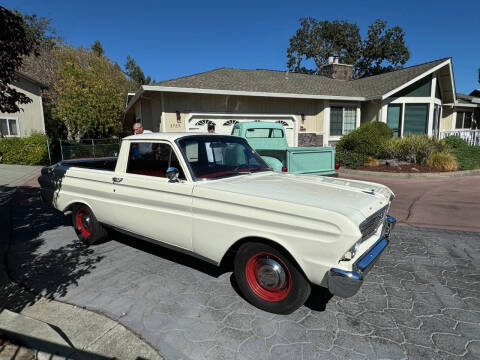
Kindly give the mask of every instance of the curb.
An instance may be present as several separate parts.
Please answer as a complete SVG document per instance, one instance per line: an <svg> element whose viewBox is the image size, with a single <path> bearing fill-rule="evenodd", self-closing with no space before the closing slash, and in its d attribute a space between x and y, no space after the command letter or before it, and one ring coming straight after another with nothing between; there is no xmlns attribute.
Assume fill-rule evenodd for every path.
<svg viewBox="0 0 480 360"><path fill-rule="evenodd" d="M25 346L39 352L39 359L43 358L48 359L48 354L53 354L67 357L74 353L75 349L48 323L20 314L5 309L0 312L0 332L5 333L8 337Z"/></svg>
<svg viewBox="0 0 480 360"><path fill-rule="evenodd" d="M430 173L400 173L380 172L340 168L338 171L339 175L350 175L366 177L400 178L402 179L413 178L444 178L459 177L480 175L480 169L459 171L446 172Z"/></svg>

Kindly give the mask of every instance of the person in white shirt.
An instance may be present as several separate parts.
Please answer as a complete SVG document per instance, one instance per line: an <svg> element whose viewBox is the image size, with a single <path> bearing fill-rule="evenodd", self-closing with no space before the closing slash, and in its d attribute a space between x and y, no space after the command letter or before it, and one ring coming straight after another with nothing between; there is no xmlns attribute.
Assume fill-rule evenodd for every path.
<svg viewBox="0 0 480 360"><path fill-rule="evenodd" d="M152 131L144 129L142 124L139 122L135 122L132 127L135 136L136 135L143 134L152 133ZM152 152L152 144L150 143L139 143L138 146L138 150L141 155L147 154Z"/></svg>

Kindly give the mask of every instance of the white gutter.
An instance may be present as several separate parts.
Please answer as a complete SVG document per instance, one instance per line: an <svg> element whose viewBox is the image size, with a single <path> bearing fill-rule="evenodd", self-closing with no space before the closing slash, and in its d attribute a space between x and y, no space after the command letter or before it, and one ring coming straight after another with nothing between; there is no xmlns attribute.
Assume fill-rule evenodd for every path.
<svg viewBox="0 0 480 360"><path fill-rule="evenodd" d="M187 93L203 94L226 95L246 96L263 97L288 98L307 99L322 99L337 100L360 101L366 100L366 97L354 97L342 96L320 95L300 94L284 93L260 92L245 91L227 90L192 88L170 87L162 86L143 85L129 103L125 111L127 112L139 98L143 92L148 91L160 92Z"/></svg>
<svg viewBox="0 0 480 360"><path fill-rule="evenodd" d="M470 104L460 103L457 101L454 103L449 103L443 104L443 106L460 107L474 107L472 108L480 107L480 105Z"/></svg>

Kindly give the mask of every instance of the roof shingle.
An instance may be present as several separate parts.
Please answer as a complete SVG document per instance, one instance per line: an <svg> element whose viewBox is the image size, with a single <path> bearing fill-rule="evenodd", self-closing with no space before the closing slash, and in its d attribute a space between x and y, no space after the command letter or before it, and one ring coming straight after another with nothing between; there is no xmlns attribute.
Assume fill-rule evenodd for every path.
<svg viewBox="0 0 480 360"><path fill-rule="evenodd" d="M333 79L323 76L271 70L251 70L227 68L223 68L201 73L160 82L154 85L159 86L218 90L277 93L353 97L375 98L384 95L447 60L449 58L445 58L387 73L350 81L345 81Z"/></svg>

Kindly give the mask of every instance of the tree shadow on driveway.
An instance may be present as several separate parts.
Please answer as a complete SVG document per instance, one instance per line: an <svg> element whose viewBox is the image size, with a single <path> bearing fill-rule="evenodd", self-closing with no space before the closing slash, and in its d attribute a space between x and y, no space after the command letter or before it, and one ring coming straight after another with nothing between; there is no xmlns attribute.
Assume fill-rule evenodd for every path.
<svg viewBox="0 0 480 360"><path fill-rule="evenodd" d="M0 293L6 293L6 297L1 298L2 306L14 311L20 311L25 307L37 301L41 295L48 299L52 299L64 296L69 286L77 283L78 279L92 271L103 257L99 256L93 256L94 250L90 249L78 240L72 230L72 239L65 244L65 227L71 227L70 217L56 210L46 206L40 201L39 188L29 187L19 187L10 205L11 219L11 231L10 242L6 239L2 239L3 248L7 242L5 254L6 275L33 292L29 294L22 287L14 286L7 281L2 282Z"/></svg>

